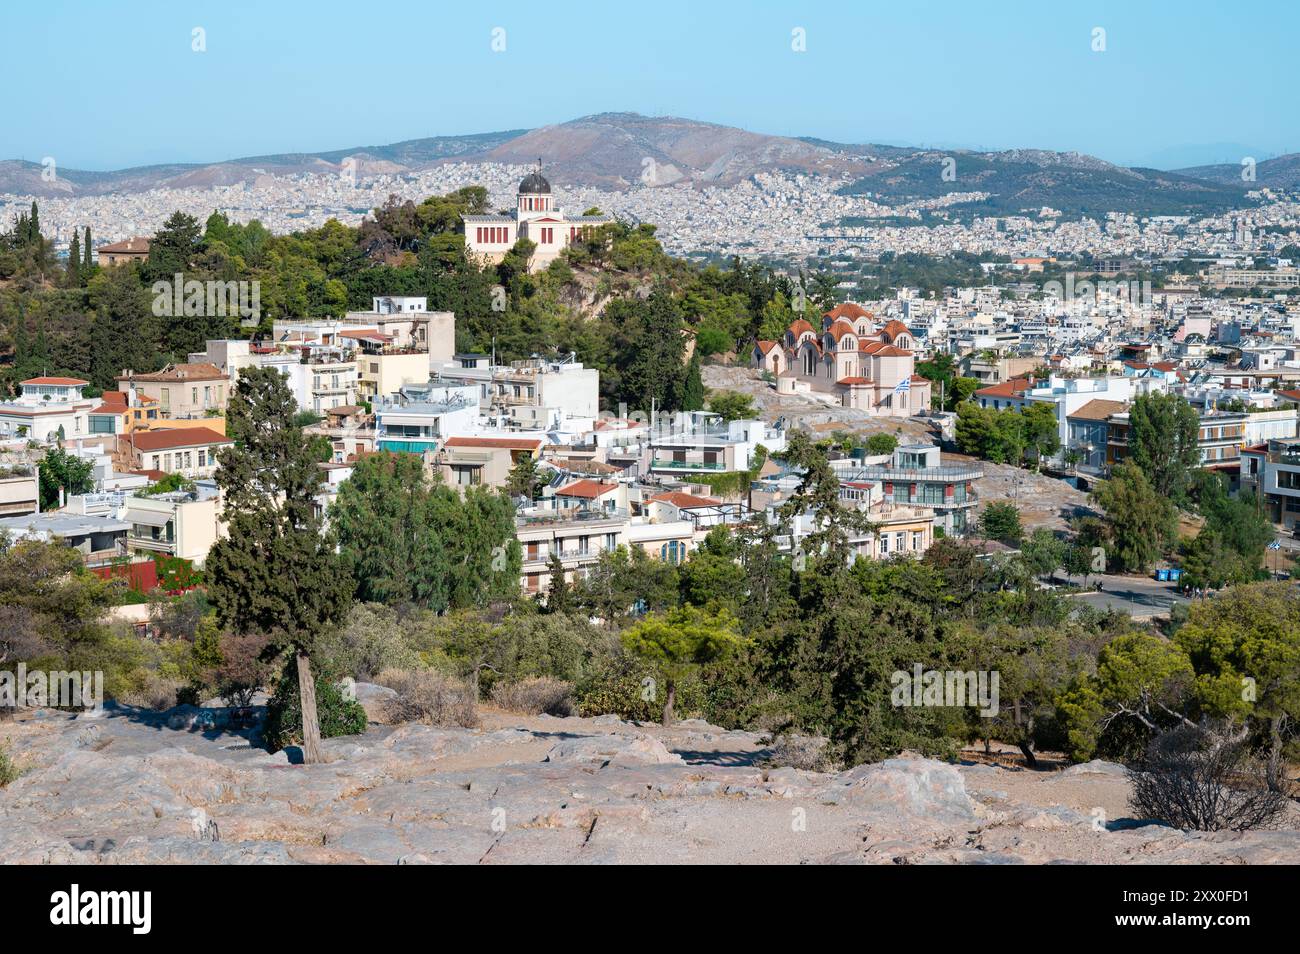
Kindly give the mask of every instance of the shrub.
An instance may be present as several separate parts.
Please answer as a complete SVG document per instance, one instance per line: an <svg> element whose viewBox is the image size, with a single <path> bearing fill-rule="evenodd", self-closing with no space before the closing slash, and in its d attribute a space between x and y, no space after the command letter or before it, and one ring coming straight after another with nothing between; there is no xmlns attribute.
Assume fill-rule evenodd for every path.
<svg viewBox="0 0 1300 954"><path fill-rule="evenodd" d="M836 765L831 756L827 738L801 735L781 734L774 739L766 760L773 767L790 767L806 771L827 772L835 769Z"/></svg>
<svg viewBox="0 0 1300 954"><path fill-rule="evenodd" d="M662 717L667 680L658 669L623 653L610 660L582 681L575 690L578 714L584 717L612 714L629 721L658 722ZM692 674L676 683L676 706L680 716L698 715L703 709L703 690L698 674Z"/></svg>
<svg viewBox="0 0 1300 954"><path fill-rule="evenodd" d="M217 689L226 705L236 707L245 707L251 704L252 696L269 677L269 667L262 657L268 643L267 637L257 635L243 635L223 634L220 639L221 663L216 667L215 678Z"/></svg>
<svg viewBox="0 0 1300 954"><path fill-rule="evenodd" d="M119 700L126 705L159 711L164 711L178 704L178 694L187 684L186 680L176 677L167 676L155 671L145 671L140 677L138 686L123 694Z"/></svg>
<svg viewBox="0 0 1300 954"><path fill-rule="evenodd" d="M1239 831L1276 827L1286 806L1286 795L1268 789L1265 768L1251 753L1245 740L1227 736L1220 730L1183 725L1153 737L1142 758L1129 766L1133 787L1129 808L1141 817L1150 818L1183 830L1212 831Z"/></svg>
<svg viewBox="0 0 1300 954"><path fill-rule="evenodd" d="M23 773L18 766L12 759L9 754L6 746L0 746L0 788L4 788L18 778Z"/></svg>
<svg viewBox="0 0 1300 954"><path fill-rule="evenodd" d="M429 725L473 727L478 724L477 702L471 688L464 682L433 669L387 669L377 677L377 682L395 691L398 695L385 703L385 717L395 723L418 721Z"/></svg>
<svg viewBox="0 0 1300 954"><path fill-rule="evenodd" d="M573 687L570 683L546 677L533 677L510 683L499 682L492 687L491 698L495 704L506 710L531 715L546 714L562 717L572 715L574 711Z"/></svg>
<svg viewBox="0 0 1300 954"><path fill-rule="evenodd" d="M408 631L413 628L391 608L376 603L359 603L352 608L345 624L337 630L321 648L321 657L340 673L366 682L385 669L407 669L416 667L419 661L416 651L408 637Z"/></svg>
<svg viewBox="0 0 1300 954"><path fill-rule="evenodd" d="M337 684L338 674L325 666L314 672L318 720L322 739L363 733L369 723L365 711L357 701L346 699ZM265 740L270 751L277 751L289 745L302 743L301 707L296 658L291 656L281 674L274 694L269 703L265 734Z"/></svg>

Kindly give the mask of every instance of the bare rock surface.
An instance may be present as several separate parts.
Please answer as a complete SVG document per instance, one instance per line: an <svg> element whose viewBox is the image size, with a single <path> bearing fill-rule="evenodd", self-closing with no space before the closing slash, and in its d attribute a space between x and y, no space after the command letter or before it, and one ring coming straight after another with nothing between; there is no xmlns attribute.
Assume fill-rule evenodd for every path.
<svg viewBox="0 0 1300 954"><path fill-rule="evenodd" d="M94 721L51 712L26 713L0 728L24 774L0 793L0 861L26 863L619 863L1137 863L1295 863L1300 860L1300 835L1293 817L1287 830L1238 834L1185 833L1125 817L1128 782L1121 769L1101 762L1050 773L902 758L828 774L775 765L762 737L689 720L667 729L612 719L524 717L487 709L480 729L372 726L364 735L325 741L329 763L304 767L293 750L271 754L256 745L252 730L232 730L218 711L212 718L112 707Z"/></svg>

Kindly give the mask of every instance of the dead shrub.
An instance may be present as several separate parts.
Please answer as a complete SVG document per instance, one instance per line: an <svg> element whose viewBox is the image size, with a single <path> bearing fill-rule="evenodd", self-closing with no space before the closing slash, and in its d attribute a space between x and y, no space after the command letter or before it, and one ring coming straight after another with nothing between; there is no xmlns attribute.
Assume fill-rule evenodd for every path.
<svg viewBox="0 0 1300 954"><path fill-rule="evenodd" d="M1268 790L1265 765L1252 754L1243 735L1239 738L1214 728L1184 725L1157 735L1148 745L1142 758L1128 766L1133 787L1129 808L1139 817L1153 819L1183 830L1212 831L1240 831L1275 828L1281 820L1287 801L1282 793Z"/></svg>
<svg viewBox="0 0 1300 954"><path fill-rule="evenodd" d="M529 715L547 714L559 717L571 716L574 712L573 685L564 681L543 676L527 678L516 682L494 684L491 691L492 701L501 708L513 712Z"/></svg>
<svg viewBox="0 0 1300 954"><path fill-rule="evenodd" d="M384 716L390 723L421 722L429 725L472 727L479 724L476 701L473 691L466 683L433 669L386 669L377 676L376 682L395 691L397 695L384 703Z"/></svg>
<svg viewBox="0 0 1300 954"><path fill-rule="evenodd" d="M789 767L801 770L819 772L828 772L836 769L836 765L830 757L827 738L821 737L786 734L780 734L773 739L765 762L773 767Z"/></svg>

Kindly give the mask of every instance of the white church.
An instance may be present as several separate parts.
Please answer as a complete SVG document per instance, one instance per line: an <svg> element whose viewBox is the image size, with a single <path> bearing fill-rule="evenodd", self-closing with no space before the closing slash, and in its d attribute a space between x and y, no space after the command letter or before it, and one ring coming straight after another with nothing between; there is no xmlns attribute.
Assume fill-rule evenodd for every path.
<svg viewBox="0 0 1300 954"><path fill-rule="evenodd" d="M611 221L609 216L580 216L569 219L555 203L550 184L541 174L539 161L537 170L524 177L518 188L516 207L512 213L503 215L467 215L463 217L467 253L483 264L499 262L521 237L528 239L537 245L528 268L534 272L546 267L572 242L580 239L593 229Z"/></svg>

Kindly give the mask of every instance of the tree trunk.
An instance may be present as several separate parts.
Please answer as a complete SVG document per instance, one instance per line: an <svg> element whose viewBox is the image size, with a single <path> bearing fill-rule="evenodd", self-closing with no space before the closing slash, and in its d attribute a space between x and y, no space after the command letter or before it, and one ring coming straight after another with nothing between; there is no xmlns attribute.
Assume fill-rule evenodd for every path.
<svg viewBox="0 0 1300 954"><path fill-rule="evenodd" d="M309 656L303 650L298 650L296 656L300 695L300 704L303 740L302 747L304 764L317 764L324 761L321 742L314 681Z"/></svg>
<svg viewBox="0 0 1300 954"><path fill-rule="evenodd" d="M675 683L670 680L667 684L667 693L662 715L662 725L666 727L672 725L675 720L674 712L675 696L676 692Z"/></svg>
<svg viewBox="0 0 1300 954"><path fill-rule="evenodd" d="M1035 755L1032 750L1031 743L1027 741L1022 741L1017 744L1025 759L1028 767L1033 768L1037 767L1038 763Z"/></svg>
<svg viewBox="0 0 1300 954"><path fill-rule="evenodd" d="M1284 792L1283 778L1281 717L1276 716L1269 721L1269 746L1266 767L1266 778L1268 789L1274 792Z"/></svg>

